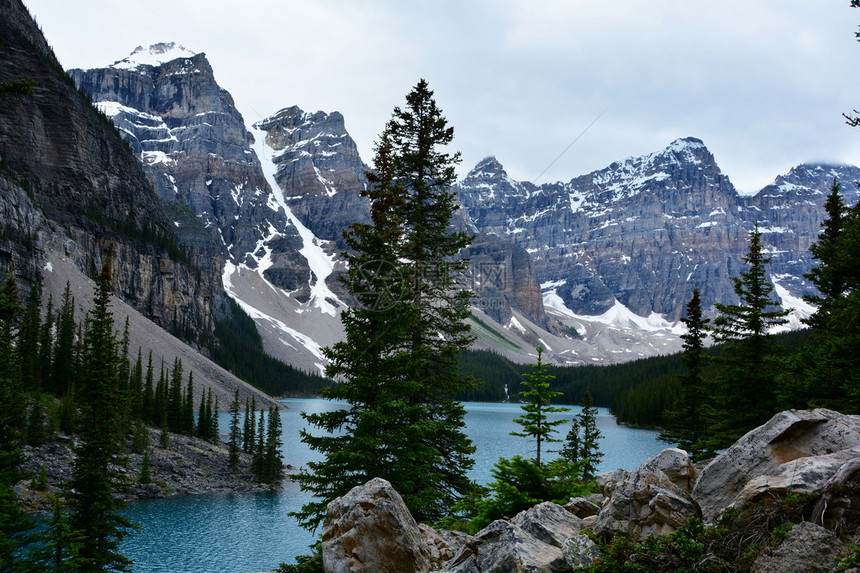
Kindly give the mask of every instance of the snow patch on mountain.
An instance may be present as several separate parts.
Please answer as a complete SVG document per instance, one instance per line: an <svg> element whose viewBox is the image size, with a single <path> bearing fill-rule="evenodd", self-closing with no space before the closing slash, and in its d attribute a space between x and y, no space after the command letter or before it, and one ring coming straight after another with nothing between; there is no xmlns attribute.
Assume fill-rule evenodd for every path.
<svg viewBox="0 0 860 573"><path fill-rule="evenodd" d="M603 314L596 316L573 315L578 318L604 324L610 327L627 330L633 328L648 332L654 333L663 331L677 335L683 334L684 330L683 325L678 323L670 323L664 319L662 315L653 312L647 317L639 316L631 311L619 301L615 300L613 306Z"/></svg>
<svg viewBox="0 0 860 573"><path fill-rule="evenodd" d="M158 66L170 61L180 58L189 58L198 54L174 42L165 42L153 44L147 47L141 46L137 46L130 55L114 63L109 67L120 69L136 70L141 66Z"/></svg>
<svg viewBox="0 0 860 573"><path fill-rule="evenodd" d="M789 275L772 275L771 280L774 286L775 293L780 300L782 308L791 311L787 318L788 323L774 329L773 332L782 332L790 330L795 330L806 326L803 321L817 311L817 307L807 302L801 298L791 294L779 281L792 277Z"/></svg>
<svg viewBox="0 0 860 573"><path fill-rule="evenodd" d="M255 138L254 149L261 164L264 175L271 189L271 195L279 208L283 209L291 223L296 227L304 245L299 251L307 260L313 276L310 283L311 295L308 304L328 315L338 316L338 305L346 307L327 286L326 279L333 273L335 262L335 257L326 253L323 246L326 242L319 239L296 217L287 205L282 192L277 183L275 176L277 168L272 159L272 151L266 145L265 141L266 133L254 126L249 130Z"/></svg>

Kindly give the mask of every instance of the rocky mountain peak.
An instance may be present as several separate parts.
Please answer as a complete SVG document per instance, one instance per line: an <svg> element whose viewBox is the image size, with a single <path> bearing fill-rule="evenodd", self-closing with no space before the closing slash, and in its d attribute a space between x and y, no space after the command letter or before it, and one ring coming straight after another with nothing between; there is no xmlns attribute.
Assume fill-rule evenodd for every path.
<svg viewBox="0 0 860 573"><path fill-rule="evenodd" d="M466 176L465 180L474 179L491 179L506 178L507 174L502 165L494 156L487 156L480 161Z"/></svg>
<svg viewBox="0 0 860 573"><path fill-rule="evenodd" d="M369 203L360 194L367 185L365 173L369 168L361 161L356 144L347 131L343 115L338 112L306 112L295 105L284 109L254 124L254 129L259 130L267 145L273 152L271 160L276 168L275 177L293 214L318 238L336 241L342 239L342 231L354 222L369 220Z"/></svg>
<svg viewBox="0 0 860 573"><path fill-rule="evenodd" d="M137 69L141 66L150 66L155 67L179 58L191 58L199 54L190 50L181 45L174 42L161 42L145 47L141 45L137 46L128 56L116 62L109 67L117 69Z"/></svg>

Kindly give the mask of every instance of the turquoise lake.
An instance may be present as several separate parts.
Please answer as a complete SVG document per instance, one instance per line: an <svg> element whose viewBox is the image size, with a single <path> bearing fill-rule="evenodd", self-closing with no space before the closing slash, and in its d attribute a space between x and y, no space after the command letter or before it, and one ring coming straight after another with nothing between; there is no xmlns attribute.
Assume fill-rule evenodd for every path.
<svg viewBox="0 0 860 573"><path fill-rule="evenodd" d="M135 560L134 573L240 573L269 571L282 562L294 562L295 556L306 553L316 536L300 528L288 513L297 509L309 499L308 494L301 492L295 482L286 479L280 491L262 494L224 494L134 502L124 513L143 529L123 542L121 552ZM471 477L483 485L491 480L490 470L500 457L532 456L533 442L508 434L521 428L511 421L522 413L518 404L465 402L467 431L477 448ZM607 410L600 408L597 422L603 437L601 445L604 456L599 472L610 471L619 468L632 469L667 446L657 440L657 432L619 426ZM318 399L285 399L286 410L281 412L285 463L298 468L319 457L299 442L299 430L305 427L300 411L317 412L338 408L338 404ZM573 406L570 412L554 415L554 419L569 419L581 409ZM228 414L222 413L220 417L221 430L226 433ZM561 424L558 437L563 438L569 429L569 424Z"/></svg>

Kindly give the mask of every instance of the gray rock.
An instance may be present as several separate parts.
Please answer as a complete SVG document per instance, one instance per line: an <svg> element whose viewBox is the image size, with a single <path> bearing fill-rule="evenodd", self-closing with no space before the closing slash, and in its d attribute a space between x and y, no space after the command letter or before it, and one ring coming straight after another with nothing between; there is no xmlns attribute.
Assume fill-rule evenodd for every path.
<svg viewBox="0 0 860 573"><path fill-rule="evenodd" d="M385 479L374 478L362 486L357 486L345 495L330 502L327 509L322 538L322 552L324 568L329 573L414 573L427 572L442 564L433 562L433 553L427 543L427 538L409 512L401 497Z"/></svg>
<svg viewBox="0 0 860 573"><path fill-rule="evenodd" d="M788 537L773 551L758 558L752 566L752 573L823 573L835 570L834 561L839 554L841 544L835 533L825 528L810 522L803 522L794 526L789 533Z"/></svg>
<svg viewBox="0 0 860 573"><path fill-rule="evenodd" d="M551 502L543 502L518 514L510 520L511 524L516 525L537 539L545 543L561 548L567 540L578 535L580 531L580 519L559 505Z"/></svg>
<svg viewBox="0 0 860 573"><path fill-rule="evenodd" d="M447 563L441 573L548 573L569 571L569 567L560 548L540 541L519 527L507 521L496 520L478 533L472 542L463 547L453 559Z"/></svg>
<svg viewBox="0 0 860 573"><path fill-rule="evenodd" d="M602 496L600 496L600 502L596 503L590 499L585 497L573 497L569 502L564 505L565 509L580 518L583 518L598 514L600 509L600 503L602 503Z"/></svg>
<svg viewBox="0 0 860 573"><path fill-rule="evenodd" d="M598 523L599 517L598 515L593 515L582 519L580 526L581 530L593 530L597 523Z"/></svg>
<svg viewBox="0 0 860 573"><path fill-rule="evenodd" d="M749 432L708 464L701 472L692 493L693 498L701 509L703 520L707 523L713 522L727 507L759 496L770 489L779 492L796 489L800 491L822 491L836 471L855 454L838 452L860 446L860 416L851 416L824 409L810 410L791 410L779 413L765 424ZM818 456L826 456L820 460L803 459Z"/></svg>
<svg viewBox="0 0 860 573"><path fill-rule="evenodd" d="M669 448L647 460L637 469L631 472L622 470L599 476L598 481L608 499L601 510L594 528L595 533L606 536L621 533L636 537L671 533L690 518L698 514L690 496L690 489L696 472L686 452L676 448Z"/></svg>
<svg viewBox="0 0 860 573"><path fill-rule="evenodd" d="M582 534L566 540L562 548L565 559L571 569L577 569L588 566L593 565L594 560L600 558L602 554L594 542L586 535Z"/></svg>

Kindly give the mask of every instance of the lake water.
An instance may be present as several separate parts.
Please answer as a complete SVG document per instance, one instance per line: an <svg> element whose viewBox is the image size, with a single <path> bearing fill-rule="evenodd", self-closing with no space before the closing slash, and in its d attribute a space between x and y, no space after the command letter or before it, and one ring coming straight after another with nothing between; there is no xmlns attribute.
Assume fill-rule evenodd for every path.
<svg viewBox="0 0 860 573"><path fill-rule="evenodd" d="M307 553L316 536L298 527L295 520L287 515L309 500L308 494L300 491L296 483L288 480L280 491L262 494L225 494L134 502L124 513L142 528L141 532L130 537L122 545L121 552L135 560L135 573L236 573L269 571L282 562L294 562L295 556ZM491 480L490 470L500 457L532 456L533 441L508 434L522 429L511 420L523 413L518 404L484 403L465 403L467 431L477 448L471 477L483 485ZM600 408L597 420L598 426L603 435L601 446L604 456L599 472L620 468L632 469L667 446L656 439L656 432L619 426L607 410ZM305 427L300 411L317 412L338 408L337 404L318 399L285 399L286 410L281 412L285 462L298 468L320 457L299 441L299 430ZM581 409L573 406L571 411L552 417L569 419ZM227 432L228 413L220 415L221 432ZM569 429L569 424L561 424L558 437L563 438Z"/></svg>

